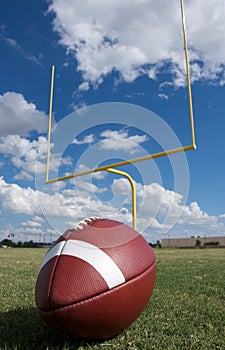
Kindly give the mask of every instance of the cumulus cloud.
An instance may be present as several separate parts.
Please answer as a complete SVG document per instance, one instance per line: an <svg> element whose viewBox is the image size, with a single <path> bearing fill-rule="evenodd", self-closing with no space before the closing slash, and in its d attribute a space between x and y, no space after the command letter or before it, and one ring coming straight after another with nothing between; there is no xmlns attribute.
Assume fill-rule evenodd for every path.
<svg viewBox="0 0 225 350"><path fill-rule="evenodd" d="M153 184L145 185L137 184L137 196L139 208L140 225L146 225L146 220L149 219L149 226L159 234L164 234L170 231L177 236L190 235L194 232L201 235L220 235L224 232L225 226L219 222L220 217L213 216L201 210L200 206L196 201L192 202L188 205L182 205L182 196L174 191L166 189L162 186L156 183L151 183Z"/></svg>
<svg viewBox="0 0 225 350"><path fill-rule="evenodd" d="M121 195L125 195L129 194L131 190L130 185L127 179L120 178L122 179L114 179L112 186L112 191L115 195L117 194Z"/></svg>
<svg viewBox="0 0 225 350"><path fill-rule="evenodd" d="M106 150L114 150L116 151L121 150L129 152L131 154L136 152L140 146L140 144L148 140L148 139L147 135L136 135L128 136L128 132L124 130L118 130L120 131L114 130L106 130L101 133L101 137L104 139L100 141L100 148Z"/></svg>
<svg viewBox="0 0 225 350"><path fill-rule="evenodd" d="M27 188L23 188L16 184L8 184L1 176L0 181L0 191L1 195L2 207L7 211L19 214L23 214L32 215L36 212L40 213L40 209L38 207L37 199L35 195L34 194L35 191L29 187Z"/></svg>
<svg viewBox="0 0 225 350"><path fill-rule="evenodd" d="M39 132L39 133L47 131L47 117L45 113L38 110L35 104L30 102L26 101L23 95L19 93L13 92L7 92L0 96L0 122L1 126L0 131L0 136L13 135L17 134L21 136L28 136L30 131L35 130Z"/></svg>
<svg viewBox="0 0 225 350"><path fill-rule="evenodd" d="M8 135L0 138L0 153L10 157L10 161L19 171L14 178L18 180L33 180L34 173L39 174L45 173L46 169L47 143L47 139L43 136L39 136L37 140L32 141L26 138L22 137L18 135ZM58 154L55 153L51 156L50 163L51 168L58 169L60 160ZM71 159L68 157L64 157L61 161L61 166L62 164L66 165L71 164Z"/></svg>
<svg viewBox="0 0 225 350"><path fill-rule="evenodd" d="M33 220L30 220L23 222L21 225L25 227L36 227L38 228L42 226L40 222L32 221Z"/></svg>
<svg viewBox="0 0 225 350"><path fill-rule="evenodd" d="M77 140L79 139L75 138L74 139L72 142L72 144L80 145L85 144L90 144L94 142L95 140L95 136L92 134L91 134L84 136L85 137L81 140Z"/></svg>
<svg viewBox="0 0 225 350"><path fill-rule="evenodd" d="M68 189L64 189L60 192L52 194L45 193L45 192L28 187L24 188L15 183L9 184L0 176L0 197L4 210L17 214L31 215L36 217L42 215L54 217L72 217L78 220L84 217L90 216L90 212L97 212L108 213L113 211L113 208L97 199L92 197L90 192L99 191L94 187L88 188L84 186L83 191Z"/></svg>
<svg viewBox="0 0 225 350"><path fill-rule="evenodd" d="M101 180L105 178L107 174L105 171L101 171L101 172L92 173L87 175L83 175L82 178L88 181L92 181L90 180L95 179ZM79 164L77 168L77 173L90 170L90 168L84 164ZM76 181L79 180L78 178Z"/></svg>
<svg viewBox="0 0 225 350"><path fill-rule="evenodd" d="M31 233L40 232L44 224L44 218L52 224L52 229L56 231L61 231L55 222L52 218L59 220L63 220L65 228L68 222L76 222L88 216L98 216L118 220L128 224L132 226L131 203L131 199L129 185L124 179L118 179L114 180L113 185L116 189L115 196L128 196L124 204L124 202L118 207L115 200L104 202L100 200L96 197L96 193L101 192L95 187L80 186L75 189L61 189L61 191L53 193L48 193L29 187L23 188L14 183L8 183L0 176L0 192L1 204L4 211L20 215L22 214L32 216L28 221L24 221L21 225L23 232ZM159 239L165 234L171 231L170 235L179 236L191 236L193 233L201 235L221 235L224 231L225 227L224 223L220 222L220 217L212 216L202 211L197 202L193 202L188 205L182 205L182 196L174 191L169 190L158 184L154 183L147 185L136 183L137 193L138 207L137 218L137 229L148 239L153 236Z"/></svg>
<svg viewBox="0 0 225 350"><path fill-rule="evenodd" d="M105 76L116 69L126 81L132 81L140 75L145 74L154 80L166 63L168 72L172 73L174 84L179 86L185 84L184 63L184 57L181 24L181 15L178 1L174 0L167 2L163 0L153 1L138 0L132 1L108 0L103 3L101 0L90 1L86 0L79 2L75 0L53 0L49 8L55 15L52 28L60 34L60 43L65 46L67 50L73 53L78 63L78 68L83 74L85 81L101 83ZM205 0L189 0L185 5L188 38L193 76L194 80L205 79L225 85L224 69L225 59L225 47L220 43L224 40L225 23L224 19L225 3L221 0L208 0L206 4ZM86 89L88 84L81 86Z"/></svg>
<svg viewBox="0 0 225 350"><path fill-rule="evenodd" d="M206 2L203 0L191 0L187 7L188 31L190 40L189 41L191 49L190 53L191 55L193 75L195 79L204 78L212 81L215 80L219 83L223 84L225 83L224 78L225 52L224 46L220 44L222 43L225 29L224 15L225 11L225 3L221 0L210 0Z"/></svg>
<svg viewBox="0 0 225 350"><path fill-rule="evenodd" d="M16 229L11 229L15 236L15 239L25 241L34 240L35 242L40 241L41 241L41 237L44 241L44 235L46 234L45 229L43 225L45 222L43 218L39 216L35 215L31 220L23 221L19 227L18 225ZM49 241L52 241L51 237L49 237Z"/></svg>
<svg viewBox="0 0 225 350"><path fill-rule="evenodd" d="M82 189L88 192L95 193L102 193L107 191L108 189L105 187L100 188L94 184L85 180L86 179L78 178L76 182L76 187L77 185L78 189Z"/></svg>
<svg viewBox="0 0 225 350"><path fill-rule="evenodd" d="M74 138L71 144L80 145L91 144L95 142L99 142L100 150L116 150L114 151L122 150L131 154L139 150L140 144L148 140L147 135L129 135L127 131L123 129L121 130L106 130L101 132L99 140L95 135L91 134L85 135L82 139Z"/></svg>
<svg viewBox="0 0 225 350"><path fill-rule="evenodd" d="M84 82L80 84L78 88L78 90L83 91L88 91L90 88L90 84L88 82Z"/></svg>
<svg viewBox="0 0 225 350"><path fill-rule="evenodd" d="M46 157L47 142L45 137L40 137L36 140L31 141L18 135L8 135L0 139L0 153L11 156L11 161L14 166L19 169L23 169L21 173L17 174L17 179L21 178L25 178L29 179L31 177L35 170L39 173L45 172L45 165L43 161Z"/></svg>

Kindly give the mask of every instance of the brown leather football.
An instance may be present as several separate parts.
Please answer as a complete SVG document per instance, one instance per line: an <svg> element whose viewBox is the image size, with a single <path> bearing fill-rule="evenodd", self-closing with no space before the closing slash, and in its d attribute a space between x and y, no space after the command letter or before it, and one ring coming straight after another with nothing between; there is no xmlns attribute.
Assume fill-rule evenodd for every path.
<svg viewBox="0 0 225 350"><path fill-rule="evenodd" d="M37 307L42 318L48 325L61 332L77 338L97 340L113 337L125 329L136 320L146 306L153 291L156 273L156 262L154 253L150 246L140 234L128 226L120 222L101 218L89 218L82 221L75 227L67 230L53 245L49 250L43 260L37 278L35 295Z"/></svg>

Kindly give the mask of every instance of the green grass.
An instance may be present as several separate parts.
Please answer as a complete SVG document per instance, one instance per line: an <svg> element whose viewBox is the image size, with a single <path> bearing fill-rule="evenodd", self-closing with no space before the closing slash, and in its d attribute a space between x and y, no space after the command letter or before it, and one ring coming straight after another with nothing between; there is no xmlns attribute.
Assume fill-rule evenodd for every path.
<svg viewBox="0 0 225 350"><path fill-rule="evenodd" d="M118 349L131 350L138 349L142 350L161 349L165 350L180 349L203 349L207 350L220 349L225 349L225 249L167 250L156 250L157 262L157 278L155 288L151 299L147 307L139 319L125 331L116 338L97 343L80 342L56 333L43 323L37 313L34 300L34 290L38 268L46 251L41 249L0 249L0 348L5 350L14 349L20 350L33 349L65 350L70 349Z"/></svg>

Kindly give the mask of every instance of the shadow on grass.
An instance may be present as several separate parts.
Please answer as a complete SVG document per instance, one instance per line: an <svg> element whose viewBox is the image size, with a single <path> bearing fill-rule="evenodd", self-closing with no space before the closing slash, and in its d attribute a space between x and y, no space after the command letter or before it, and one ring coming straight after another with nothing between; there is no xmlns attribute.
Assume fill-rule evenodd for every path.
<svg viewBox="0 0 225 350"><path fill-rule="evenodd" d="M0 349L33 350L31 349L42 350L46 349L50 350L77 349L82 345L91 345L91 343L80 341L67 337L55 332L42 322L39 316L36 308L21 309L17 309L4 312L0 312Z"/></svg>

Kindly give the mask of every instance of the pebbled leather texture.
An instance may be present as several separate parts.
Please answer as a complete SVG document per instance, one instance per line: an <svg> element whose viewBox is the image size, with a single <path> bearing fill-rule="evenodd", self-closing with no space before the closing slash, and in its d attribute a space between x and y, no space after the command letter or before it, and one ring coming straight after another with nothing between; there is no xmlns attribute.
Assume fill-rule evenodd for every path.
<svg viewBox="0 0 225 350"><path fill-rule="evenodd" d="M47 312L39 311L45 322L55 329L77 338L91 340L105 339L110 338L119 334L137 319L147 304L154 288L154 284L152 284L152 280L155 279L156 269L155 264L146 270L143 274L124 284L106 292L76 304L69 305L65 307L53 310Z"/></svg>

